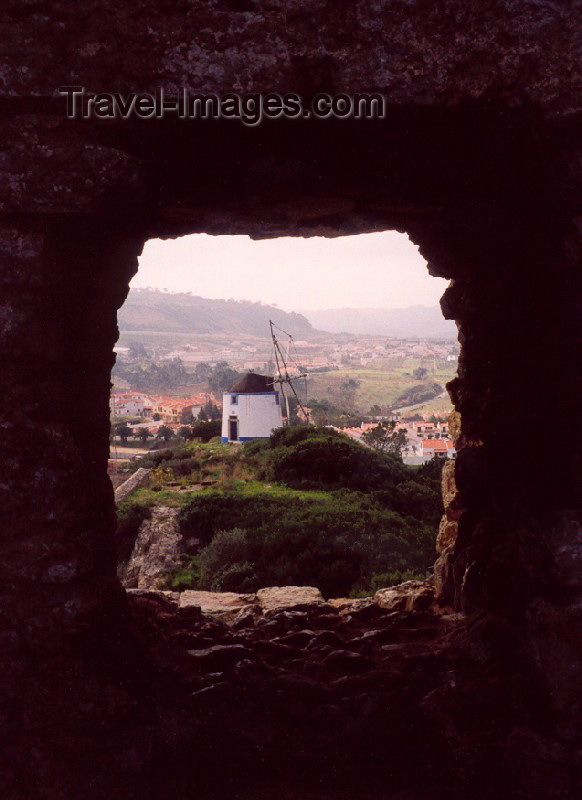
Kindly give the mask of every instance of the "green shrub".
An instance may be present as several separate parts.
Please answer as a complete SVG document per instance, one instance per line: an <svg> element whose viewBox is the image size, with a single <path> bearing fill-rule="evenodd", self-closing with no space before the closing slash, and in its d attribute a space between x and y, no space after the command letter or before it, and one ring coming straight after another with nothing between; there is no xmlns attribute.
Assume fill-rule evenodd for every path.
<svg viewBox="0 0 582 800"><path fill-rule="evenodd" d="M190 447L182 444L174 447L158 451L152 451L131 463L131 470L134 471L141 467L155 469L160 467L164 468L171 469L175 476L184 476L189 475L200 469L201 462L198 456L194 454Z"/></svg>
<svg viewBox="0 0 582 800"><path fill-rule="evenodd" d="M260 586L252 565L247 562L236 562L232 564L224 567L214 578L211 584L212 591L231 591L243 593L255 592Z"/></svg>
<svg viewBox="0 0 582 800"><path fill-rule="evenodd" d="M387 572L373 574L370 579L363 580L358 584L354 585L350 593L350 597L363 597L372 595L378 590L403 583L412 580L424 581L429 577L430 572L426 570L417 571L411 570L391 570Z"/></svg>
<svg viewBox="0 0 582 800"><path fill-rule="evenodd" d="M241 448L243 453L247 456L255 456L268 450L271 444L271 440L256 439L244 443Z"/></svg>
<svg viewBox="0 0 582 800"><path fill-rule="evenodd" d="M211 583L214 576L226 566L244 559L247 553L247 540L245 531L237 528L217 532L211 543L201 552L200 559L202 582Z"/></svg>
<svg viewBox="0 0 582 800"><path fill-rule="evenodd" d="M199 586L206 588L240 591L253 591L261 586L294 584L318 586L327 597L348 594L355 583L368 582L372 574L398 570L425 571L434 560L434 528L383 507L365 494L342 490L334 492L301 492L275 487L245 493L233 483L233 490L226 492L214 490L195 494L180 512L180 526L183 537L200 541L204 547L200 554L201 573Z"/></svg>
<svg viewBox="0 0 582 800"><path fill-rule="evenodd" d="M192 427L192 437L201 439L202 442L207 442L216 437L220 437L221 433L222 422L220 418L215 420L205 421L196 421Z"/></svg>
<svg viewBox="0 0 582 800"><path fill-rule="evenodd" d="M262 463L261 477L266 480L281 481L295 488L346 488L367 491L404 479L406 472L402 464L397 458L368 449L330 428L306 427L299 426L279 429L271 435L268 451L255 451Z"/></svg>
<svg viewBox="0 0 582 800"><path fill-rule="evenodd" d="M218 487L190 494L174 493L175 505L180 505L179 524L184 540L197 543L178 571L168 577L173 588L203 588L212 590L250 592L269 585L317 585L326 597L372 592L379 587L426 575L435 558L434 544L437 526L443 511L439 478L442 464L431 464L418 468L406 467L397 459L364 447L332 429L298 426L276 430L268 441L253 441L237 449L209 444L183 445L146 456L158 468L183 478L195 470L220 480ZM172 495L166 490L156 493L159 498ZM239 480L253 476L269 483L254 480Z"/></svg>
<svg viewBox="0 0 582 800"><path fill-rule="evenodd" d="M183 565L175 572L169 576L169 584L170 588L179 591L198 588L200 583L200 570L199 557L183 554L182 559Z"/></svg>
<svg viewBox="0 0 582 800"><path fill-rule="evenodd" d="M437 528L443 512L443 508L440 487L436 490L428 484L410 480L399 484L392 489L390 501L391 507L396 511L426 522Z"/></svg>

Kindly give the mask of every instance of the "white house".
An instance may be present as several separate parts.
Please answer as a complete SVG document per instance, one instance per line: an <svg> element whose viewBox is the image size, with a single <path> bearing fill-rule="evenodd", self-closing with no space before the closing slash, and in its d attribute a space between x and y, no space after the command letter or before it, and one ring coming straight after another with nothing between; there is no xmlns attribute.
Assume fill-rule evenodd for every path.
<svg viewBox="0 0 582 800"><path fill-rule="evenodd" d="M440 458L456 458L456 450L453 442L447 439L425 439L422 441L423 455L425 458L430 459L436 455Z"/></svg>
<svg viewBox="0 0 582 800"><path fill-rule="evenodd" d="M274 387L273 378L253 373L248 373L232 387L230 392L223 393L222 442L242 442L260 438L268 438L274 429L281 427L282 423L282 418L279 392Z"/></svg>
<svg viewBox="0 0 582 800"><path fill-rule="evenodd" d="M112 394L110 398L110 407L111 413L115 416L145 416L144 408L152 401L148 396L135 392L128 392L123 394Z"/></svg>

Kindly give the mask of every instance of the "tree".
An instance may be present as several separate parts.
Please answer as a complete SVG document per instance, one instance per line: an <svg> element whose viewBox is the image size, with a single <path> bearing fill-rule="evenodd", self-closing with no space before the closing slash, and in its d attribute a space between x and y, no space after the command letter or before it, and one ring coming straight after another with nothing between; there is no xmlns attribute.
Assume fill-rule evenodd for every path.
<svg viewBox="0 0 582 800"><path fill-rule="evenodd" d="M241 373L238 372L230 367L227 362L221 361L216 364L209 379L209 387L212 391L220 393L224 391L229 391L233 384L241 377Z"/></svg>
<svg viewBox="0 0 582 800"><path fill-rule="evenodd" d="M412 376L417 380L422 380L427 377L428 373L427 369L423 367L419 367L412 372Z"/></svg>
<svg viewBox="0 0 582 800"><path fill-rule="evenodd" d="M145 359L148 357L148 353L143 343L139 342L132 342L129 346L129 355L132 360L136 360Z"/></svg>
<svg viewBox="0 0 582 800"><path fill-rule="evenodd" d="M207 382L212 374L212 367L208 363L204 362L196 363L193 373L193 378L195 383L202 382Z"/></svg>
<svg viewBox="0 0 582 800"><path fill-rule="evenodd" d="M374 404L370 409L368 413L369 416L381 416L382 412L380 405Z"/></svg>
<svg viewBox="0 0 582 800"><path fill-rule="evenodd" d="M361 438L364 443L370 447L379 451L397 456L402 459L402 452L407 446L407 431L403 430L395 431L396 421L386 421L380 423L363 434Z"/></svg>
<svg viewBox="0 0 582 800"><path fill-rule="evenodd" d="M174 433L173 433L172 429L165 425L161 425L159 429L156 438L159 439L163 439L164 442L167 442L174 437Z"/></svg>
<svg viewBox="0 0 582 800"><path fill-rule="evenodd" d="M216 404L209 400L204 404L199 415L198 419L203 419L202 412L204 412L207 421L222 419L222 415L221 411Z"/></svg>
<svg viewBox="0 0 582 800"><path fill-rule="evenodd" d="M308 406L311 410L311 417L314 422L319 425L325 425L330 424L330 419L333 414L338 413L339 410L332 406L332 404L326 399L318 400L314 398L308 400Z"/></svg>
<svg viewBox="0 0 582 800"><path fill-rule="evenodd" d="M184 425L178 430L178 434L182 439L189 440L193 438L193 432L191 427Z"/></svg>
<svg viewBox="0 0 582 800"><path fill-rule="evenodd" d="M150 359L137 359L137 363L116 361L112 374L127 381L133 389L141 391L157 391L161 390L165 392L175 389L187 382L188 374L182 362L179 358L156 362Z"/></svg>
<svg viewBox="0 0 582 800"><path fill-rule="evenodd" d="M133 429L125 423L120 423L115 426L115 433L120 439L125 444L130 436L133 435Z"/></svg>
<svg viewBox="0 0 582 800"><path fill-rule="evenodd" d="M152 437L153 434L145 427L141 427L134 430L134 436L136 436L145 444L148 438Z"/></svg>
<svg viewBox="0 0 582 800"><path fill-rule="evenodd" d="M205 443L216 436L220 436L222 424L220 420L212 420L210 421L197 421L192 428L192 438L199 438Z"/></svg>
<svg viewBox="0 0 582 800"><path fill-rule="evenodd" d="M303 420L299 417L298 413L299 405L299 401L295 395L291 394L288 398L289 402L289 412L290 416L289 423L291 425L298 425L303 424ZM284 416L286 413L286 405L283 401L283 398L281 398L281 402Z"/></svg>
<svg viewBox="0 0 582 800"><path fill-rule="evenodd" d="M163 362L159 367L161 375L162 385L169 388L174 388L186 382L188 376L182 361L180 358L177 357Z"/></svg>

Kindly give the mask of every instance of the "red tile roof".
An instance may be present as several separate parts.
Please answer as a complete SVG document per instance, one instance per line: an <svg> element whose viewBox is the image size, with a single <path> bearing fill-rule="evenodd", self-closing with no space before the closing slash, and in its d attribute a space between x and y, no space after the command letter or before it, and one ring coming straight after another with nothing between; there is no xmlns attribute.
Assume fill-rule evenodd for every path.
<svg viewBox="0 0 582 800"><path fill-rule="evenodd" d="M423 447L424 448L437 450L444 451L451 448L447 448L447 440L437 439L427 440L429 439L424 439L422 443Z"/></svg>

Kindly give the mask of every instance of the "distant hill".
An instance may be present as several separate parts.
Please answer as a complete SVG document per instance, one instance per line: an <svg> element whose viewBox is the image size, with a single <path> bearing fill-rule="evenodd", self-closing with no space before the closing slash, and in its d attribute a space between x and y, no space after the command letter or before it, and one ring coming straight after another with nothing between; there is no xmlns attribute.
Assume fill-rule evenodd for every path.
<svg viewBox="0 0 582 800"><path fill-rule="evenodd" d="M118 324L121 331L149 331L175 333L250 335L265 338L269 336L269 319L298 338L317 332L303 315L284 311L275 307L247 301L221 300L208 299L183 293L168 293L151 289L132 289L125 303L118 313Z"/></svg>
<svg viewBox="0 0 582 800"><path fill-rule="evenodd" d="M402 338L440 338L457 339L457 330L453 321L444 320L439 306L419 306L391 309L385 308L333 309L302 312L313 326L319 329L335 333L346 332L356 334L381 335Z"/></svg>

